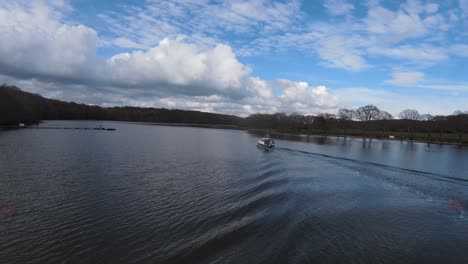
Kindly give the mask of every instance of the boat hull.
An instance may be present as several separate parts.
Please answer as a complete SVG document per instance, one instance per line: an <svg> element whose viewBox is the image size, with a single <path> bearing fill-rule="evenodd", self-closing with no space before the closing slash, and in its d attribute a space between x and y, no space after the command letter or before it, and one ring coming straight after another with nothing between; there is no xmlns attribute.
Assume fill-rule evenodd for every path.
<svg viewBox="0 0 468 264"><path fill-rule="evenodd" d="M272 149L276 146L275 145L274 141L268 138L264 138L257 141L257 147L264 149Z"/></svg>

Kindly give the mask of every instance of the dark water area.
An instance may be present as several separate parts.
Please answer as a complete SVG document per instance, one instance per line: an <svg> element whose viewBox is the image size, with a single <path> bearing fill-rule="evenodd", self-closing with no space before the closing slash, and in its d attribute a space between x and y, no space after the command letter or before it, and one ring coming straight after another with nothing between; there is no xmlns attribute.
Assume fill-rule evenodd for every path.
<svg viewBox="0 0 468 264"><path fill-rule="evenodd" d="M50 121L42 126L95 126L114 127L117 131L20 129L0 132L0 263L468 263L468 197L468 149L452 146L350 138L318 137L278 137L275 151L266 152L256 148L255 143L260 136L243 131L104 122Z"/></svg>

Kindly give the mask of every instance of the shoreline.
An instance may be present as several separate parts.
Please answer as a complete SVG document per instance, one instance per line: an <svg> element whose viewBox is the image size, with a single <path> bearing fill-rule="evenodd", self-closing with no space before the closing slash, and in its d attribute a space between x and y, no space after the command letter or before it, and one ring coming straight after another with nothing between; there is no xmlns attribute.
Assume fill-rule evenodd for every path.
<svg viewBox="0 0 468 264"><path fill-rule="evenodd" d="M305 136L328 137L352 138L363 139L370 139L394 141L406 142L415 143L431 144L442 145L451 145L464 147L468 146L468 144L460 142L440 141L436 140L432 141L421 139L394 138L384 137L376 137L361 135L351 135L328 133L330 134L312 133L294 132L290 131L286 132L277 131L273 131L269 132L268 130L248 129L247 127L246 131L253 134L258 133L264 133L272 135L291 136L302 136L307 137Z"/></svg>
<svg viewBox="0 0 468 264"><path fill-rule="evenodd" d="M106 120L43 120L40 122L55 121L85 121L120 122L132 124L157 125L162 126L185 127L206 128L232 130L242 130L253 134L257 134L261 133L265 134L285 136L307 136L328 137L332 137L366 139L370 139L407 142L414 143L445 145L451 145L463 147L468 146L468 143L449 141L418 139L412 139L401 137L390 138L387 134L391 134L386 132L386 137L380 136L359 135L353 134L328 133L318 132L315 133L311 131L308 132L304 131L284 131L260 129L254 129L245 127L241 127L237 125L206 124L188 123L172 123L150 122L136 122L128 121ZM5 130L24 129L31 128L46 129L49 127L37 127L34 125L27 125L23 127L19 126L0 126L0 130ZM395 135L401 132L394 132ZM89 130L94 130L91 128L86 128ZM76 128L66 128L69 129L78 129Z"/></svg>

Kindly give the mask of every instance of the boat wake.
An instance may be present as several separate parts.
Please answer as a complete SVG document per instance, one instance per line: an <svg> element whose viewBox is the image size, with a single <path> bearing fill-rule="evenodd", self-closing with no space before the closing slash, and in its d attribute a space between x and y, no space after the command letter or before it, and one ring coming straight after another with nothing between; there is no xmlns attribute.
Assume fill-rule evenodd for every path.
<svg viewBox="0 0 468 264"><path fill-rule="evenodd" d="M456 199L463 201L462 203L468 205L468 179L464 178L417 170L399 167L390 165L371 162L348 158L340 157L324 154L312 152L281 147L277 147L277 151L286 151L291 153L295 153L314 156L320 158L324 158L326 162L355 171L356 175L373 177L402 188L410 189L420 195L430 199L435 198L441 199L446 201L450 201Z"/></svg>

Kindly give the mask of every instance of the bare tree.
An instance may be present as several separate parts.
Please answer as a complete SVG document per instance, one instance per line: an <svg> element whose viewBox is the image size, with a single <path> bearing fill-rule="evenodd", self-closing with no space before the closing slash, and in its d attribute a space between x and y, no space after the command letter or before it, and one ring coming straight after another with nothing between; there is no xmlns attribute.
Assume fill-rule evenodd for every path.
<svg viewBox="0 0 468 264"><path fill-rule="evenodd" d="M322 113L317 116L324 117L326 119L336 119L336 115L328 113Z"/></svg>
<svg viewBox="0 0 468 264"><path fill-rule="evenodd" d="M399 115L400 120L401 119L416 120L421 120L421 116L417 110L413 109L406 109L402 111L401 111Z"/></svg>
<svg viewBox="0 0 468 264"><path fill-rule="evenodd" d="M346 109L339 109L338 114L338 118L344 120L352 120L355 116L355 112L354 110Z"/></svg>
<svg viewBox="0 0 468 264"><path fill-rule="evenodd" d="M468 111L465 111L457 110L455 111L454 111L452 115L456 116L461 115L467 115L468 113Z"/></svg>
<svg viewBox="0 0 468 264"><path fill-rule="evenodd" d="M393 115L392 115L389 113L385 111L381 111L379 119L382 120L392 120L394 119Z"/></svg>
<svg viewBox="0 0 468 264"><path fill-rule="evenodd" d="M420 116L420 120L423 121L430 121L434 119L434 116L433 116L429 114L424 114Z"/></svg>
<svg viewBox="0 0 468 264"><path fill-rule="evenodd" d="M358 108L356 111L356 117L358 120L365 121L375 120L379 119L380 115L380 111L376 106L372 105L368 105Z"/></svg>

